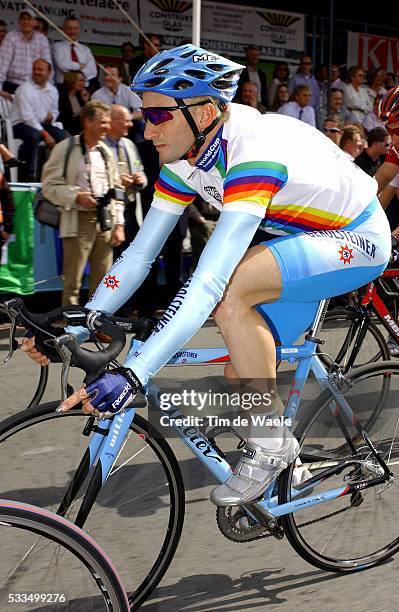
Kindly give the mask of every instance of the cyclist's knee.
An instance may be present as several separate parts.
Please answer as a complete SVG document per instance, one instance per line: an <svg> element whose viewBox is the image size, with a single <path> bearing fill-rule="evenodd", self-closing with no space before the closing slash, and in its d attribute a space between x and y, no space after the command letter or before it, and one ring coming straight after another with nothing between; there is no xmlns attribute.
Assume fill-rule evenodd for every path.
<svg viewBox="0 0 399 612"><path fill-rule="evenodd" d="M239 377L238 376L234 368L231 363L227 363L224 368L224 377L227 379L236 379Z"/></svg>

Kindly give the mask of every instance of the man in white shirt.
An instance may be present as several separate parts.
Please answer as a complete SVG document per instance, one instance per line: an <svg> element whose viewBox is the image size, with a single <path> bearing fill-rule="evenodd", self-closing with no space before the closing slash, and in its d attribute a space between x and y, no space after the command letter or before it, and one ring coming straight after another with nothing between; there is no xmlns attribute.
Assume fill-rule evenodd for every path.
<svg viewBox="0 0 399 612"><path fill-rule="evenodd" d="M33 30L36 22L34 12L28 9L24 9L20 14L18 20L18 30L10 31L5 37L1 46L0 61L0 96L12 101L12 96L19 85L31 77L33 62L39 58L47 60L51 64L52 59L48 39L42 34Z"/></svg>
<svg viewBox="0 0 399 612"><path fill-rule="evenodd" d="M363 140L362 135L359 128L355 125L351 125L344 128L339 145L341 149L349 158L352 161L361 154L364 148L364 144Z"/></svg>
<svg viewBox="0 0 399 612"><path fill-rule="evenodd" d="M310 106L310 101L312 94L311 88L306 85L298 85L294 91L294 100L284 104L278 109L278 113L296 118L316 128L315 112L312 106Z"/></svg>
<svg viewBox="0 0 399 612"><path fill-rule="evenodd" d="M38 178L35 174L34 168L38 145L43 140L50 149L66 136L61 124L56 122L59 113L58 106L58 91L49 81L51 73L51 65L45 59L38 59L32 65L32 78L18 87L14 96L11 115L14 137L23 141L18 155L26 164L22 178L23 180L34 181Z"/></svg>
<svg viewBox="0 0 399 612"><path fill-rule="evenodd" d="M142 103L140 97L135 93L130 90L130 88L122 83L123 73L120 65L110 63L105 65L106 72L104 78L104 86L99 89L92 94L91 99L100 101L110 106L115 104L123 106L131 112L133 120L142 120L140 108L141 109Z"/></svg>
<svg viewBox="0 0 399 612"><path fill-rule="evenodd" d="M78 42L80 31L80 25L77 17L67 17L63 23L63 30L67 37L73 41L72 43L68 40L57 41L53 46L53 56L56 73L55 78L57 85L63 84L65 73L71 70L81 70L85 76L86 82L86 86L93 90L98 86L97 73L97 66L92 53L88 46Z"/></svg>

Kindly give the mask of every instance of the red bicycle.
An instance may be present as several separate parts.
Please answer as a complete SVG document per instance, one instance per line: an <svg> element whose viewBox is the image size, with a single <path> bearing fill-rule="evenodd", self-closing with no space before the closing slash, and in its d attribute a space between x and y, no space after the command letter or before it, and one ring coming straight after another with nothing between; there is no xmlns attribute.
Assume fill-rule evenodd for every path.
<svg viewBox="0 0 399 612"><path fill-rule="evenodd" d="M394 356L399 356L399 326L398 322L399 284L399 267L388 267L380 277L358 290L354 304L338 310L333 310L327 313L322 330L328 334L323 334L324 344L319 347L319 356L326 365L339 365L344 373L355 367L375 362L382 359L386 360ZM392 265L397 266L398 251L393 250Z"/></svg>

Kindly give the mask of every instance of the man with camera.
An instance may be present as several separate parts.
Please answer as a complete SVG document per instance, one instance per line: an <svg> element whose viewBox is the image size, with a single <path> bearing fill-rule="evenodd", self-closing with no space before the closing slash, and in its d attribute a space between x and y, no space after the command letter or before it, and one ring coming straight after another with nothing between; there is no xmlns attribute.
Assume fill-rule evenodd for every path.
<svg viewBox="0 0 399 612"><path fill-rule="evenodd" d="M103 142L110 125L110 108L100 101L91 101L81 110L82 131L80 135L66 139L55 146L48 161L43 168L42 179L42 188L45 197L60 208L60 235L63 245L63 259L64 289L62 299L62 304L79 304L79 293L83 275L87 262L90 262L89 289L89 297L93 294L96 288L112 264L113 247L121 244L125 240L124 227L124 192L119 183L119 172L112 152ZM107 286L113 291L112 278ZM64 173L65 159L67 163Z"/></svg>

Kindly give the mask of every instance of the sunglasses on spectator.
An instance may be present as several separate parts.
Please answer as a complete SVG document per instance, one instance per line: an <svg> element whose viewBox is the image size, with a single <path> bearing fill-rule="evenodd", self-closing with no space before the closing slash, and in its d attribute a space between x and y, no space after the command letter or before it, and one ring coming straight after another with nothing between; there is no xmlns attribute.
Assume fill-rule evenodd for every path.
<svg viewBox="0 0 399 612"><path fill-rule="evenodd" d="M176 110L188 108L196 106L200 106L212 101L208 100L204 100L199 102L190 104L184 104L180 106L160 107L151 107L141 108L141 113L143 118L146 123L148 121L152 124L156 126L173 119L173 115L172 112Z"/></svg>
<svg viewBox="0 0 399 612"><path fill-rule="evenodd" d="M323 129L324 133L336 133L341 132L341 129L339 128L325 128Z"/></svg>
<svg viewBox="0 0 399 612"><path fill-rule="evenodd" d="M301 65L312 65L312 62L310 61L301 61L301 63L300 61Z"/></svg>

